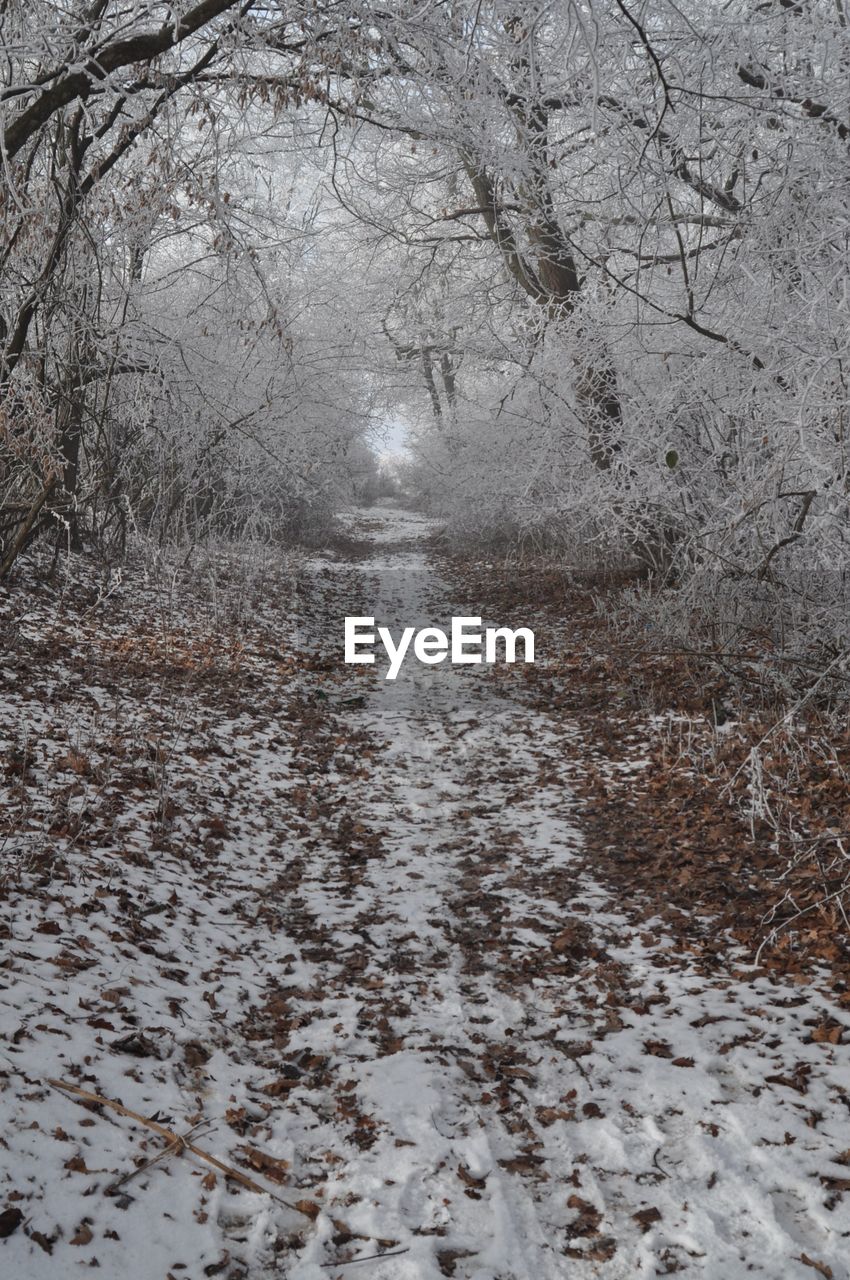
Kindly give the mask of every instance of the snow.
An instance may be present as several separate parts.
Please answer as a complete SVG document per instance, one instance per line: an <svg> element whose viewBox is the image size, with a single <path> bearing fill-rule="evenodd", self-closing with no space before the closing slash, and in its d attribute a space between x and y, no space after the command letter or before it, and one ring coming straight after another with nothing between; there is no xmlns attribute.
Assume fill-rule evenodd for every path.
<svg viewBox="0 0 850 1280"><path fill-rule="evenodd" d="M350 514L347 531L368 544L364 558L311 557L299 617L268 607L251 635L210 637L187 608L171 633L140 623L142 605L126 582L102 617L82 620L8 597L21 635L40 648L40 685L15 662L1 702L3 748L26 736L37 749L31 778L7 777L10 839L2 904L7 956L0 980L0 1205L21 1207L26 1222L0 1245L4 1273L33 1280L89 1270L147 1280L213 1275L303 1279L368 1275L371 1280L538 1280L646 1277L680 1271L709 1278L812 1277L812 1260L845 1276L850 1078L843 1044L812 1040L812 1027L848 1019L821 982L777 981L729 944L715 970L681 950L658 919L636 922L635 904L613 903L582 862L582 812L569 784L590 750L573 724L528 708L484 668L405 664L395 684L377 668L342 666L342 618L349 602L388 625L444 625L452 610L428 549L429 522L389 507ZM184 1133L209 1153L268 1187L271 1196L244 1189L187 1152L162 1158L109 1195L108 1186L163 1149L154 1132L108 1109L90 1110L46 1082L63 1078ZM36 790L79 820L38 809ZM315 1204L315 1221L279 1202ZM32 852L57 856L52 875ZM119 1046L141 1036L141 1057ZM80 773L67 763L74 734Z"/></svg>

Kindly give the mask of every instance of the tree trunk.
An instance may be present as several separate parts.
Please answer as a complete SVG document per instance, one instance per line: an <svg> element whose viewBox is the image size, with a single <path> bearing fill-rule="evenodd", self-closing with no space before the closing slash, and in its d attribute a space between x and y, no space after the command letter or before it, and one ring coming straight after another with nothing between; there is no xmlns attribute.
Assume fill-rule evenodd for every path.
<svg viewBox="0 0 850 1280"><path fill-rule="evenodd" d="M551 211L548 190L535 183L526 191L528 216L525 232L536 253L537 261L534 267L521 251L514 233L502 216L493 180L483 166L476 166L468 155L463 160L491 239L497 247L508 270L532 299L556 322L573 311L580 298L582 285L573 256ZM580 365L574 386L577 398L584 412L591 459L599 470L609 470L620 447L619 432L622 414L614 361L603 352L602 358L589 365Z"/></svg>

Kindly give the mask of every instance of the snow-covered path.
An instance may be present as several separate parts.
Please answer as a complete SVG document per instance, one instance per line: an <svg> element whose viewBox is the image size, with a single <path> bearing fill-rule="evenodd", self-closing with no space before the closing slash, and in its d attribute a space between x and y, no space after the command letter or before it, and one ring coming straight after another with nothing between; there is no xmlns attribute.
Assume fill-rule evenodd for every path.
<svg viewBox="0 0 850 1280"><path fill-rule="evenodd" d="M354 820L381 838L351 890L350 879L317 867L304 902L317 924L336 935L339 994L314 1012L305 1040L348 1058L347 1080L376 1126L375 1142L337 1169L339 1190L370 1188L349 1220L373 1236L403 1237L410 1252L386 1264L387 1277L469 1276L478 1280L596 1274L627 1277L692 1269L710 1275L805 1274L802 1252L819 1259L841 1253L835 1229L850 1229L844 1206L825 1207L818 1163L831 1146L827 1132L806 1119L817 1107L793 1086L802 1077L821 1097L840 1154L846 1111L839 1098L850 1083L841 1050L805 1045L801 1013L815 1014L806 997L747 976L710 983L671 951L651 921L641 937L576 866L580 820L570 795L569 774L582 750L573 730L496 694L482 669L410 663L392 684L377 670L357 721L383 748L374 756ZM447 625L446 590L419 549L422 528L415 518L388 514L372 534L377 554L359 565L364 611L391 625ZM790 1068L798 1074L783 1085L763 1081Z"/></svg>
<svg viewBox="0 0 850 1280"><path fill-rule="evenodd" d="M389 509L351 517L357 558L316 557L299 642L316 655L293 711L288 684L265 651L242 661L230 706L186 712L170 749L173 837L152 860L116 859L147 831L145 815L65 875L61 894L42 900L25 880L7 894L10 958L0 1000L6 1042L0 1064L6 1206L20 1205L28 1220L0 1246L0 1262L22 1280L71 1275L92 1265L141 1280L214 1275L301 1280L366 1275L375 1280L538 1280L687 1273L713 1278L845 1276L850 1180L850 1074L842 1038L812 1035L847 1018L818 991L757 975L731 947L714 975L674 948L656 919L639 928L588 874L581 857L582 813L569 788L586 748L574 726L529 708L484 669L406 663L394 684L376 668L341 666L343 613L370 614L392 626L448 623L448 589L429 562L426 521ZM149 1132L43 1085L58 1076L184 1130L202 1122L198 1144L301 1209L231 1184L187 1155L161 1160L126 1183L126 1195L102 1195L111 1182L160 1149ZM128 933L98 922L97 910L117 910L122 892L133 905ZM70 947L66 931L74 914L89 923Z"/></svg>

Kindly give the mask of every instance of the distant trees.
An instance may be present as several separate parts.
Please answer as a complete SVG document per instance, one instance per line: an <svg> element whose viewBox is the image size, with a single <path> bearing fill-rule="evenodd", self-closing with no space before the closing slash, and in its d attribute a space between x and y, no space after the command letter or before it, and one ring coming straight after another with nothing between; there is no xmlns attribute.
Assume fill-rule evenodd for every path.
<svg viewBox="0 0 850 1280"><path fill-rule="evenodd" d="M846 635L848 336L847 242L850 121L850 36L844 7L825 0L737 5L628 0L513 4L500 0L431 6L410 2L359 7L344 48L315 36L314 57L325 69L338 194L379 253L393 254L408 291L392 299L396 316L439 292L439 323L387 324L388 348L407 359L439 432L422 436L422 477L449 516L482 528L543 529L606 555L638 555L679 587L667 606L728 640L781 621L791 646ZM460 366L451 429L447 431L434 356L446 350Z"/></svg>
<svg viewBox="0 0 850 1280"><path fill-rule="evenodd" d="M2 9L4 182L0 212L0 574L38 529L59 524L66 540L121 538L133 518L164 538L216 523L237 529L236 511L277 513L343 488L353 454L369 469L362 443L370 413L415 419L422 481L441 510L467 528L537 530L605 556L637 554L678 585L669 607L732 635L771 616L834 641L843 628L847 526L848 202L850 154L850 35L843 5L832 0L760 0L733 6L696 0L450 0L203 3L122 5L104 0L91 5L8 4Z"/></svg>
<svg viewBox="0 0 850 1280"><path fill-rule="evenodd" d="M273 525L304 503L327 504L335 480L347 475L368 402L349 377L350 359L315 383L316 332L291 322L291 261L274 247L286 220L273 206L287 165L265 165L265 191L239 157L255 131L251 66L273 57L286 66L286 87L265 104L271 118L287 96L303 99L313 92L299 70L297 26L277 3L223 0L168 4L152 0L129 7L111 0L56 5L43 0L9 1L0 10L0 134L4 178L0 199L0 577L5 576L25 544L42 529L53 527L72 548L81 545L84 532L103 546L123 543L129 520L140 520L166 537L194 522L234 530L260 514ZM338 451L339 461L319 473L305 455ZM346 409L344 425L336 390L329 395L328 382L338 384ZM359 449L359 467L371 465L367 449ZM269 499L277 475L278 498Z"/></svg>

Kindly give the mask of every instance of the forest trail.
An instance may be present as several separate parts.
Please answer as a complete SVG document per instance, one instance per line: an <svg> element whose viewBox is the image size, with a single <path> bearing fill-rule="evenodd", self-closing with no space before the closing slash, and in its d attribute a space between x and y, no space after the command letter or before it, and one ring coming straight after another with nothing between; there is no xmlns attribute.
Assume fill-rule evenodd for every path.
<svg viewBox="0 0 850 1280"><path fill-rule="evenodd" d="M390 508L352 514L342 550L312 557L298 605L297 660L272 639L286 600L258 616L256 635L197 664L198 643L185 619L159 651L163 629L128 604L96 632L90 614L60 617L30 666L10 658L2 716L28 720L32 749L18 768L21 815L8 836L3 906L7 959L0 982L3 1207L24 1216L0 1247L4 1270L25 1280L74 1275L96 1264L107 1278L369 1276L371 1280L549 1280L682 1274L712 1278L845 1276L850 1178L847 1047L815 1032L847 1018L816 987L766 976L731 946L713 974L674 943L659 919L635 920L591 875L583 857L582 810L570 786L589 749L575 725L527 706L512 683L483 669L406 663L394 684L375 668L342 666L342 616L369 613L388 625L448 625L451 589L434 566L424 519ZM45 1082L59 1077L165 1124L300 1209L240 1186L186 1153L162 1158L104 1196L105 1189L162 1149L154 1133L107 1109L89 1109ZM60 865L48 871L36 841L39 830L66 844ZM13 624L23 641L40 625L37 600ZM54 695L38 722L35 669ZM38 814L28 786L52 795L50 814ZM134 722L140 755L116 749ZM90 702L83 742L81 678Z"/></svg>

